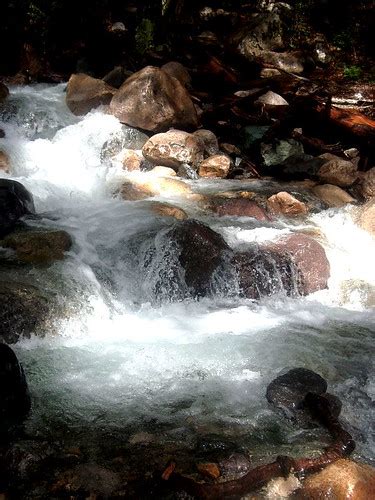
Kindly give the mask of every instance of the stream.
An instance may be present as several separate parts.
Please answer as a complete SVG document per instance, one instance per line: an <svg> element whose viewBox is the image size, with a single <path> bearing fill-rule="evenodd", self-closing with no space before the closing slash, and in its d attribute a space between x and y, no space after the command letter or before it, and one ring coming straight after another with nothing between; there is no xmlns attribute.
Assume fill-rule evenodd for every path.
<svg viewBox="0 0 375 500"><path fill-rule="evenodd" d="M297 230L319 234L331 265L329 288L306 297L292 298L280 294L257 301L239 298L237 291L226 286L225 276L218 277L217 290L201 300L180 297L177 284L155 293L157 276L168 268L165 261L173 258L173 250L163 251L146 272L138 270L129 249L132 241L145 241L153 231L162 234L174 221L151 212L149 201L128 202L112 195L127 175L119 165L100 162L101 146L122 127L118 120L98 110L78 119L65 106L64 84L14 87L0 117L0 126L6 133L0 145L11 158L12 173L0 175L20 182L33 194L37 216L26 221L30 226L65 229L75 242L64 260L49 267L30 267L0 271L3 281L10 271L29 283L37 283L49 293L55 293L65 313L55 319L55 332L44 338L21 339L14 347L27 375L34 408L25 425L25 439L47 442L67 453L74 448L80 463L97 464L112 470L120 465L128 471L151 471L171 459L216 461L237 452L245 454L255 463L272 460L278 454L301 456L317 454L329 441L329 436L320 429L300 429L269 407L264 394L268 383L276 376L295 366L315 370L327 380L330 391L343 401L341 420L358 445L353 457L375 465L375 440L374 415L375 383L374 348L375 314L370 302L375 292L375 240L353 223L350 207L313 213L302 221L280 219L263 223L247 217L217 217L202 210L193 201L161 199L177 204L191 216L220 233L232 248L241 248L250 242L263 242ZM199 194L236 189L261 190L273 181L199 180L188 181Z"/></svg>

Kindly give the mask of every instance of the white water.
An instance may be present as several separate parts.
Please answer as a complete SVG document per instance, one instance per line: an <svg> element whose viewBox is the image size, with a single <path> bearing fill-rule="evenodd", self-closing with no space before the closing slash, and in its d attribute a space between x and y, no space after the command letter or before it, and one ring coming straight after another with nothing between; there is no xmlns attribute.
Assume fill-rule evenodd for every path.
<svg viewBox="0 0 375 500"><path fill-rule="evenodd" d="M171 221L154 215L146 202L126 202L112 197L112 193L125 174L116 166L101 165L99 156L102 145L121 126L116 119L97 110L80 120L70 114L64 103L63 85L12 89L10 103L15 114L8 113L0 125L7 133L0 145L10 156L13 168L11 177L21 182L32 192L40 219L29 223L65 229L74 237L74 245L63 264L57 263L48 270L36 269L29 274L49 288L64 275L65 300L76 312L59 321L59 335L53 338L24 340L15 347L26 369L33 397L34 411L28 423L28 433L44 436L57 435L99 450L111 436L118 443L134 442L134 433L147 432L152 443L164 446L169 443L195 449L201 440L214 436L230 442L252 454L270 454L284 452L292 455L308 450L321 449L312 436L289 425L268 407L264 397L266 385L282 370L300 365L315 370L328 380L330 391L340 396L343 402L342 420L357 440L357 455L367 461L374 460L373 406L375 395L373 348L375 321L371 300L375 285L375 242L352 222L349 210L329 210L310 217L300 229L319 230L332 267L329 289L305 298L272 297L257 303L219 295L199 301L188 300L155 304L153 286L159 268L153 269L146 280L132 264L127 244L133 236L170 226ZM189 214L209 224L234 247L254 241L263 241L297 229L296 225L280 221L262 226L250 219L216 218L200 212L192 203L178 202ZM191 181L199 191L227 190L234 186L234 181ZM249 186L241 182L241 191Z"/></svg>

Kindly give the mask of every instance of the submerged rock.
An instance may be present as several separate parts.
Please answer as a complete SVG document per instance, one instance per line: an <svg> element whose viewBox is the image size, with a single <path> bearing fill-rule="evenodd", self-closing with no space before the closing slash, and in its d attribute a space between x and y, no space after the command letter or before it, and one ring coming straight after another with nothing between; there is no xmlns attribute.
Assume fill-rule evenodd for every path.
<svg viewBox="0 0 375 500"><path fill-rule="evenodd" d="M7 179L0 179L0 237L2 237L13 229L17 221L22 217L31 213L34 213L34 207L33 198L29 191L20 183L16 181Z"/></svg>
<svg viewBox="0 0 375 500"><path fill-rule="evenodd" d="M83 73L78 73L71 76L68 82L66 94L66 103L71 112L76 115L83 115L87 113L91 110L101 105L108 105L111 101L116 89L107 84L103 80L97 79Z"/></svg>

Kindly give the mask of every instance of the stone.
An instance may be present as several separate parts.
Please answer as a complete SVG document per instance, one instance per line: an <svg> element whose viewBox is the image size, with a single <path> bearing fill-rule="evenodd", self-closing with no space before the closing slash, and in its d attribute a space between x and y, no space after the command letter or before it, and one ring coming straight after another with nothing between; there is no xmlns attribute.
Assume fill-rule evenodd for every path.
<svg viewBox="0 0 375 500"><path fill-rule="evenodd" d="M205 129L199 129L192 134L203 142L204 148L204 152L205 156L211 156L219 153L219 147L218 140L216 136L212 131Z"/></svg>
<svg viewBox="0 0 375 500"><path fill-rule="evenodd" d="M217 178L225 178L227 177L231 167L231 162L230 158L226 155L222 154L218 154L209 157L201 162L199 168L198 173L200 177Z"/></svg>
<svg viewBox="0 0 375 500"><path fill-rule="evenodd" d="M125 149L140 150L149 139L148 135L134 128L124 125L122 125L121 129L111 135L103 145L100 154L100 159L102 163L108 163Z"/></svg>
<svg viewBox="0 0 375 500"><path fill-rule="evenodd" d="M265 210L262 208L254 201L245 197L238 198L225 199L218 201L212 206L212 210L220 216L228 216L251 217L261 221L266 221L270 219Z"/></svg>
<svg viewBox="0 0 375 500"><path fill-rule="evenodd" d="M203 476L210 479L217 479L220 477L221 473L219 468L217 464L215 463L197 463L196 466L199 473Z"/></svg>
<svg viewBox="0 0 375 500"><path fill-rule="evenodd" d="M336 156L329 153L322 154L318 157L326 161L319 170L317 175L322 182L328 184L332 184L341 187L347 187L352 185L358 178L358 172L355 166L351 162Z"/></svg>
<svg viewBox="0 0 375 500"><path fill-rule="evenodd" d="M14 352L8 345L0 342L0 437L4 432L8 432L11 427L20 422L27 416L31 408L31 401L27 383L23 369Z"/></svg>
<svg viewBox="0 0 375 500"><path fill-rule="evenodd" d="M300 274L301 284L299 288L300 292L305 295L327 288L328 282L330 275L330 265L324 249L321 244L309 236L300 233L296 233L281 238L266 245L267 249L286 255L290 255L298 269Z"/></svg>
<svg viewBox="0 0 375 500"><path fill-rule="evenodd" d="M298 74L303 73L304 69L304 61L300 54L296 53L288 52L283 52L263 51L257 56L256 60L260 63L264 65L271 65L275 68L282 71Z"/></svg>
<svg viewBox="0 0 375 500"><path fill-rule="evenodd" d="M312 191L316 196L330 207L340 207L344 206L349 203L354 203L356 200L344 190L337 186L330 184L326 184L322 185L313 186Z"/></svg>
<svg viewBox="0 0 375 500"><path fill-rule="evenodd" d="M76 115L84 115L93 109L101 105L108 105L111 101L116 89L107 84L103 80L97 79L83 73L72 74L68 82L66 93L66 103L71 112Z"/></svg>
<svg viewBox="0 0 375 500"><path fill-rule="evenodd" d="M365 200L369 200L374 197L375 197L375 167L373 167L362 175L360 182L360 192L363 197ZM1 163L1 158L0 161Z"/></svg>
<svg viewBox="0 0 375 500"><path fill-rule="evenodd" d="M293 139L287 140L276 140L274 144L261 143L261 154L263 158L264 162L266 166L278 165L285 161L289 157L297 155L302 155L304 152L302 144Z"/></svg>
<svg viewBox="0 0 375 500"><path fill-rule="evenodd" d="M170 167L176 170L183 164L188 164L196 169L203 159L204 149L203 143L195 136L186 132L178 130L170 130L169 132L156 134L150 138L142 148L142 152L145 158L152 164Z"/></svg>
<svg viewBox="0 0 375 500"><path fill-rule="evenodd" d="M296 500L306 499L311 500L331 499L344 500L368 500L375 497L375 468L369 465L359 463L346 459L341 459L329 465L321 471L314 474L308 477L303 481L302 488L296 492Z"/></svg>
<svg viewBox="0 0 375 500"><path fill-rule="evenodd" d="M182 64L175 61L170 61L162 66L161 69L165 72L170 76L177 79L181 84L184 88L189 88L191 83L191 78L189 73L185 67Z"/></svg>
<svg viewBox="0 0 375 500"><path fill-rule="evenodd" d="M13 232L0 241L0 247L9 248L15 251L16 259L24 263L41 264L49 264L55 261L64 259L64 253L70 249L72 245L72 240L69 234L62 230L47 231L45 230L29 230L23 231Z"/></svg>
<svg viewBox="0 0 375 500"><path fill-rule="evenodd" d="M198 128L198 117L193 103L187 91L176 78L172 77L159 68L148 66L140 71L136 72L124 82L113 98L110 105L110 112L122 122L132 126L157 133L167 130L172 127L182 129Z"/></svg>
<svg viewBox="0 0 375 500"><path fill-rule="evenodd" d="M7 97L9 94L9 90L5 84L1 82L0 83L0 103L4 101Z"/></svg>
<svg viewBox="0 0 375 500"><path fill-rule="evenodd" d="M0 171L2 171L6 173L9 173L10 171L10 159L6 152L0 150Z"/></svg>
<svg viewBox="0 0 375 500"><path fill-rule="evenodd" d="M155 214L166 217L172 217L178 220L184 220L188 219L188 216L184 210L178 207L169 204L157 202L153 202L151 205L151 209Z"/></svg>
<svg viewBox="0 0 375 500"><path fill-rule="evenodd" d="M262 69L260 73L260 78L267 79L274 79L281 76L282 74L279 69L273 68L262 68Z"/></svg>
<svg viewBox="0 0 375 500"><path fill-rule="evenodd" d="M18 220L22 217L35 212L34 204L32 195L22 184L16 181L7 179L0 179L0 237L2 237L13 229Z"/></svg>
<svg viewBox="0 0 375 500"><path fill-rule="evenodd" d="M302 202L289 193L285 192L280 192L268 198L267 203L267 207L269 211L273 214L281 214L292 217L294 216L305 215L308 213L308 209L305 203Z"/></svg>
<svg viewBox="0 0 375 500"><path fill-rule="evenodd" d="M171 177L162 177L146 174L140 178L129 179L122 184L120 191L122 198L126 200L132 201L144 199L156 196L175 197L185 197L193 194L192 193L190 186L182 181Z"/></svg>
<svg viewBox="0 0 375 500"><path fill-rule="evenodd" d="M143 156L137 152L133 150L129 149L124 149L117 155L117 159L121 161L123 169L129 171L129 172L133 171L137 171L141 170L142 164L144 160Z"/></svg>
<svg viewBox="0 0 375 500"><path fill-rule="evenodd" d="M118 89L130 75L128 71L126 71L124 67L120 66L116 66L108 73L104 76L102 80L109 85L114 88Z"/></svg>
<svg viewBox="0 0 375 500"><path fill-rule="evenodd" d="M259 97L254 103L263 104L267 106L289 106L289 104L283 97L276 93L271 91L268 91L268 92Z"/></svg>
<svg viewBox="0 0 375 500"><path fill-rule="evenodd" d="M176 171L169 167L159 166L155 166L155 167L151 169L148 173L155 176L162 177L176 177Z"/></svg>
<svg viewBox="0 0 375 500"><path fill-rule="evenodd" d="M375 200L371 199L359 209L359 213L357 219L359 226L370 234L375 238Z"/></svg>

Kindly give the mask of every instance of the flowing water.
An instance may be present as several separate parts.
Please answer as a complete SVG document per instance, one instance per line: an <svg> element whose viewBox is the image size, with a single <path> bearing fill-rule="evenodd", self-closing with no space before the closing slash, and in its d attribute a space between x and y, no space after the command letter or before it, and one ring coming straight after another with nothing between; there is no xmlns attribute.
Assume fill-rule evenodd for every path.
<svg viewBox="0 0 375 500"><path fill-rule="evenodd" d="M33 399L33 411L26 424L26 435L59 443L60 448L79 447L90 462L101 462L110 454L142 455L146 470L148 456L175 456L183 449L192 456L207 457L214 451L224 456L233 451L241 451L251 456L271 458L280 453L298 455L318 452L329 438L322 432L300 429L288 423L267 405L265 391L267 384L283 370L298 366L315 370L327 379L330 391L343 400L342 420L357 442L356 457L371 463L375 458L373 415L375 389L373 348L375 321L373 294L375 289L374 240L353 223L349 209L332 209L309 216L304 223L277 221L262 224L249 218L215 217L204 212L192 202L174 199L189 215L208 224L234 248L270 239L298 230L319 232L331 264L331 276L328 289L303 298L289 298L279 295L256 302L239 298L235 289L227 290L224 277L219 278L216 293L199 301L180 297L177 285L155 293L156 279L175 259L172 248L160 252L147 270L138 268L130 250L130 242L147 240L150 234L163 235L173 222L152 212L148 202L126 202L112 195L126 175L117 164L101 164L100 152L105 141L122 127L117 120L101 111L95 111L82 118L73 117L64 104L64 85L12 88L10 98L0 117L0 126L6 133L0 145L10 156L13 167L10 177L23 183L33 194L39 218L27 221L31 225L66 229L75 241L65 260L46 268L23 268L18 277L57 291L69 314L56 318L57 334L41 339L36 336L21 341L14 347L25 368ZM195 190L206 193L231 189L262 189L261 182L189 180ZM140 244L137 252L147 254L147 248Z"/></svg>

